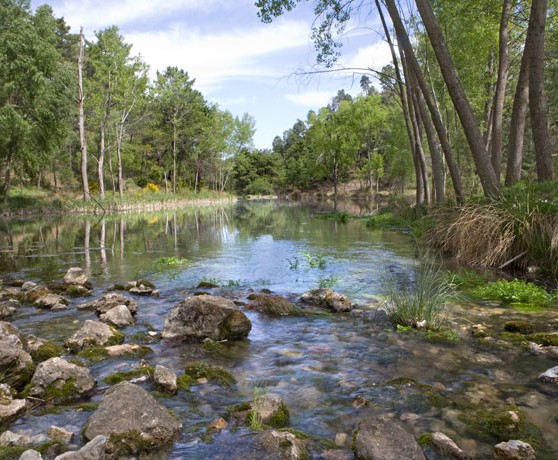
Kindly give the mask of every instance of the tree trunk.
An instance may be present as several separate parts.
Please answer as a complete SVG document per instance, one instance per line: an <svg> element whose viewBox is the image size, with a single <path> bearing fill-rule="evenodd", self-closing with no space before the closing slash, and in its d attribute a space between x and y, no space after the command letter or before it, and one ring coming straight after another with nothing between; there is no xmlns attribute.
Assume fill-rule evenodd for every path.
<svg viewBox="0 0 558 460"><path fill-rule="evenodd" d="M412 47L407 33L403 25L401 18L393 0L386 0L386 5L395 28L400 49L403 50L406 63L415 76L431 115L450 174L457 202L462 204L465 200L463 192L459 170L453 154L450 142L437 105L434 101L423 75L421 71Z"/></svg>
<svg viewBox="0 0 558 460"><path fill-rule="evenodd" d="M118 190L120 199L123 199L124 191L123 169L122 160L122 146L124 131L124 124L127 117L123 114L118 125L117 129L116 142L117 164L117 170Z"/></svg>
<svg viewBox="0 0 558 460"><path fill-rule="evenodd" d="M78 74L78 99L79 121L79 131L81 151L81 169L83 193L84 201L90 201L90 195L87 171L87 148L85 136L84 98L83 81L83 63L84 45L83 26L80 30L79 45L78 64L77 68Z"/></svg>
<svg viewBox="0 0 558 460"><path fill-rule="evenodd" d="M536 161L537 176L540 181L554 179L552 156L552 148L549 135L545 96L544 91L545 28L547 8L547 0L533 0L532 3L525 48L524 52L528 54L529 64L529 88L531 125Z"/></svg>
<svg viewBox="0 0 558 460"><path fill-rule="evenodd" d="M98 162L97 167L97 171L99 183L99 187L100 199L105 197L104 171L105 144L105 120L103 120L101 124L100 131L100 141Z"/></svg>
<svg viewBox="0 0 558 460"><path fill-rule="evenodd" d="M483 140L479 125L468 100L446 45L443 34L434 14L429 0L416 0L417 7L432 46L449 93L458 115L470 148L485 196L492 197L497 196L499 192L498 182Z"/></svg>
<svg viewBox="0 0 558 460"><path fill-rule="evenodd" d="M529 101L529 65L528 54L524 53L522 60L515 93L510 125L506 175L505 185L510 186L521 180L521 172L524 140L527 112Z"/></svg>
<svg viewBox="0 0 558 460"><path fill-rule="evenodd" d="M177 124L173 123L173 137L172 144L173 166L173 194L177 194L177 130L176 125Z"/></svg>
<svg viewBox="0 0 558 460"><path fill-rule="evenodd" d="M508 27L512 4L512 0L503 0L499 34L499 51L498 74L492 114L490 151L492 164L497 181L499 182L501 173L502 159L503 119L503 115L509 66L509 54L508 50L509 32Z"/></svg>

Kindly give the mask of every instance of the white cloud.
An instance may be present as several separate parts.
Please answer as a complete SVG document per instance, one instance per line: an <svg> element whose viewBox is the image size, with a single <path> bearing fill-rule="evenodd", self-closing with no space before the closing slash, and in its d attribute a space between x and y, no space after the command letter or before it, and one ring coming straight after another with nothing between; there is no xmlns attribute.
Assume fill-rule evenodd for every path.
<svg viewBox="0 0 558 460"><path fill-rule="evenodd" d="M325 106L329 103L334 95L330 92L322 91L308 91L308 92L293 94L289 94L285 95L286 99L287 99L296 104L299 105L315 109Z"/></svg>
<svg viewBox="0 0 558 460"><path fill-rule="evenodd" d="M347 58L346 67L356 69L368 69L381 70L381 68L387 64L391 63L391 54L388 43L384 41L379 41L372 45L360 48L357 51Z"/></svg>
<svg viewBox="0 0 558 460"><path fill-rule="evenodd" d="M282 76L285 71L284 64L267 59L265 65L261 59L284 50L306 45L308 41L308 26L302 21L281 21L271 25L250 29L237 29L224 32L202 35L200 31L177 24L165 30L154 32L133 33L126 36L126 40L134 45L133 52L139 54L151 65L152 71L162 70L168 66L176 66L187 71L191 77L195 78L199 88L209 91L226 79L252 77Z"/></svg>

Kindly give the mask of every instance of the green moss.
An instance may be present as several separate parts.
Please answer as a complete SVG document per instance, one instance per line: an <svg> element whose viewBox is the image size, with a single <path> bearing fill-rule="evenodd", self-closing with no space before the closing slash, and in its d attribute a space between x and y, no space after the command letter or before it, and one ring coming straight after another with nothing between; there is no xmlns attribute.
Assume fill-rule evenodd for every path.
<svg viewBox="0 0 558 460"><path fill-rule="evenodd" d="M78 394L78 389L76 385L75 379L71 378L63 382L59 381L56 381L47 387L43 393L42 398L46 400L51 400L57 402L61 401L65 401L75 399L80 396Z"/></svg>
<svg viewBox="0 0 558 460"><path fill-rule="evenodd" d="M66 351L62 346L55 344L51 342L46 342L38 347L36 351L31 352L32 359L35 364L45 361L51 358L60 356Z"/></svg>
<svg viewBox="0 0 558 460"><path fill-rule="evenodd" d="M289 411L287 407L283 402L272 417L267 420L267 425L268 425L274 428L282 428L288 426L290 419L290 415Z"/></svg>
<svg viewBox="0 0 558 460"><path fill-rule="evenodd" d="M84 358L92 362L98 362L108 358L109 357L108 352L105 347L99 346L92 346L94 347L89 347L82 350L77 353L77 356Z"/></svg>
<svg viewBox="0 0 558 460"><path fill-rule="evenodd" d="M230 387L236 384L236 379L227 371L217 366L210 365L202 362L193 362L185 365L185 374L196 380L201 378L205 378L209 381L220 384L227 387Z"/></svg>
<svg viewBox="0 0 558 460"><path fill-rule="evenodd" d="M433 438L431 433L424 433L418 438L417 439L417 443L422 447L429 446L433 445Z"/></svg>
<svg viewBox="0 0 558 460"><path fill-rule="evenodd" d="M133 430L123 433L114 433L110 435L108 442L111 453L117 456L121 456L130 454L134 454L151 449L155 446L153 440L144 438L139 430Z"/></svg>
<svg viewBox="0 0 558 460"><path fill-rule="evenodd" d="M63 413L67 411L88 412L93 412L98 407L99 403L89 402L82 402L82 403L66 405L61 405L51 406L39 411L34 415L41 416L52 414L57 415Z"/></svg>
<svg viewBox="0 0 558 460"><path fill-rule="evenodd" d="M106 377L103 381L108 384L112 385L138 377L145 375L148 376L152 376L154 371L153 366L146 366L137 369L133 369L129 371L119 372L110 375Z"/></svg>
<svg viewBox="0 0 558 460"><path fill-rule="evenodd" d="M90 291L86 288L82 286L76 285L71 285L66 288L65 293L67 295L74 298L87 296L91 294L91 291Z"/></svg>
<svg viewBox="0 0 558 460"><path fill-rule="evenodd" d="M18 460L23 453L30 448L28 447L6 446L0 446L0 459L7 460Z"/></svg>
<svg viewBox="0 0 558 460"><path fill-rule="evenodd" d="M558 346L558 334L542 333L536 333L530 334L525 336L526 339L532 342L545 346Z"/></svg>
<svg viewBox="0 0 558 460"><path fill-rule="evenodd" d="M225 410L225 414L230 415L236 413L245 412L250 410L251 408L251 403L249 400L248 402L244 402L235 404L226 408Z"/></svg>
<svg viewBox="0 0 558 460"><path fill-rule="evenodd" d="M436 343L443 343L453 345L457 344L459 341L459 336L454 331L448 330L428 330L424 331L420 331L425 337L428 341Z"/></svg>
<svg viewBox="0 0 558 460"><path fill-rule="evenodd" d="M504 327L504 331L513 333L517 333L525 335L528 334L532 334L534 331L534 326L530 323L526 321L518 320L513 321L509 321L505 323Z"/></svg>
<svg viewBox="0 0 558 460"><path fill-rule="evenodd" d="M225 347L221 342L212 340L210 339L205 339L203 343L203 348L206 352L211 353L215 353L223 351Z"/></svg>
<svg viewBox="0 0 558 460"><path fill-rule="evenodd" d="M311 439L311 436L304 432L290 427L282 427L284 428L279 428L278 431L282 432L286 432L290 433L294 435L299 439Z"/></svg>
<svg viewBox="0 0 558 460"><path fill-rule="evenodd" d="M123 343L125 339L125 334L115 329L112 329L113 335L108 339L107 346L116 345Z"/></svg>
<svg viewBox="0 0 558 460"><path fill-rule="evenodd" d="M183 390L181 391L189 392L191 387L195 382L193 378L188 375L184 374L177 377L177 386L178 390Z"/></svg>

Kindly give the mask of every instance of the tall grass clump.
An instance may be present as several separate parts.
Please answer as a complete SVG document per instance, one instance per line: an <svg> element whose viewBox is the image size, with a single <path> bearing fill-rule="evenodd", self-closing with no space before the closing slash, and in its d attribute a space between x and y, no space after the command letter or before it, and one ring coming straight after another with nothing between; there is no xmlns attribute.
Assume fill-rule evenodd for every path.
<svg viewBox="0 0 558 460"><path fill-rule="evenodd" d="M425 262L420 265L414 280L406 280L402 282L394 278L389 281L388 290L388 300L386 306L388 314L395 325L408 326L433 330L441 329L447 318L447 298L455 294L455 287L443 272L431 262Z"/></svg>
<svg viewBox="0 0 558 460"><path fill-rule="evenodd" d="M434 213L432 223L426 235L428 243L465 264L478 267L505 268L524 271L533 266L543 277L558 277L558 200L554 194L558 184L558 180L540 184L521 184L504 190L498 199L489 201L473 202L459 208L441 208Z"/></svg>

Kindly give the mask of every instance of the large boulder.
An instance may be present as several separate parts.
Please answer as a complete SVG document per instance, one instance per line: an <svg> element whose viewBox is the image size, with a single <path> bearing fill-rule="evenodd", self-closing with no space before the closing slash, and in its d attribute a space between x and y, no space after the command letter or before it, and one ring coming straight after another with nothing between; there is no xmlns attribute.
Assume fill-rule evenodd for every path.
<svg viewBox="0 0 558 460"><path fill-rule="evenodd" d="M215 341L242 339L248 336L251 329L251 322L244 313L240 311L232 301L221 297L206 295L201 295L188 298L182 301L173 308L165 320L163 338L178 341L196 340L201 341L208 338Z"/></svg>
<svg viewBox="0 0 558 460"><path fill-rule="evenodd" d="M353 450L357 459L392 460L426 460L424 454L413 436L406 431L398 424L384 417L366 419L360 422L353 436Z"/></svg>
<svg viewBox="0 0 558 460"><path fill-rule="evenodd" d="M71 337L67 339L65 343L67 347L74 351L93 346L98 346L115 345L124 341L124 335L120 332L114 329L108 325L99 321L86 320L81 328Z"/></svg>
<svg viewBox="0 0 558 460"><path fill-rule="evenodd" d="M134 324L134 319L128 308L122 304L114 307L105 313L101 314L98 318L102 321L110 324L117 328L121 328L129 326Z"/></svg>
<svg viewBox="0 0 558 460"><path fill-rule="evenodd" d="M116 293L109 293L94 301L83 304L78 306L78 309L95 310L98 315L104 314L113 308L119 305L125 305L133 316L137 311L138 306L136 301L126 296Z"/></svg>
<svg viewBox="0 0 558 460"><path fill-rule="evenodd" d="M57 403L74 400L84 396L92 390L96 383L95 379L91 376L89 369L85 367L70 363L62 358L56 357L43 362L39 364L30 384L29 394L32 396L52 400Z"/></svg>
<svg viewBox="0 0 558 460"><path fill-rule="evenodd" d="M107 450L115 456L137 453L171 443L178 438L182 430L182 425L177 417L153 398L146 390L134 384L127 382L122 382L107 390L98 407L89 419L83 432L84 437L90 440L99 435L103 435L108 439Z"/></svg>
<svg viewBox="0 0 558 460"><path fill-rule="evenodd" d="M9 323L0 321L0 375L2 375L2 382L8 384L17 389L21 389L30 379L33 374L35 367L31 355L24 350L25 338L22 336L17 328Z"/></svg>
<svg viewBox="0 0 558 460"><path fill-rule="evenodd" d="M309 291L300 296L302 301L309 304L329 309L335 312L347 312L352 310L352 303L348 297L342 294L336 292L329 288L322 288Z"/></svg>

